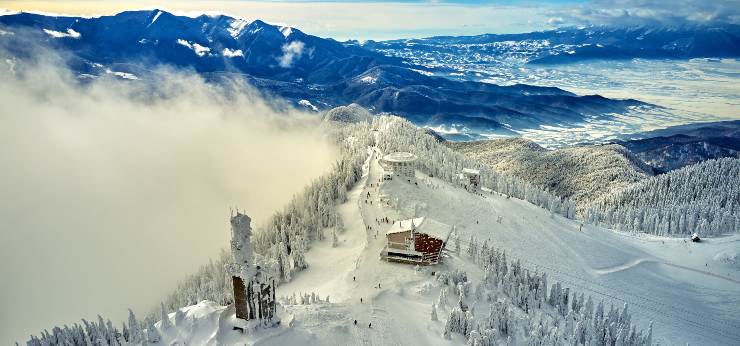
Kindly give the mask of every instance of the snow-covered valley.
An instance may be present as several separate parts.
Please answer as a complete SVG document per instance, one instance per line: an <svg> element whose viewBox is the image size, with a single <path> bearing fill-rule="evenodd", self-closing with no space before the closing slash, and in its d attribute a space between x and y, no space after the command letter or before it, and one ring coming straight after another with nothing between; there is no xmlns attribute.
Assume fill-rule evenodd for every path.
<svg viewBox="0 0 740 346"><path fill-rule="evenodd" d="M362 179L348 193L348 200L337 207L346 229L338 235L337 246L333 248L331 238L315 242L306 256L308 268L295 274L291 281L279 286L281 325L244 335L232 330L233 309L204 302L169 315L175 326L160 331L166 343L285 345L452 345L466 343L462 335L454 334L449 340L443 336L447 315L455 304L456 298L440 305L438 297L445 286L438 279L440 273L464 270L473 287L484 281L485 273L467 253L472 241L477 247L486 240L488 245L504 251L511 261L518 259L525 269L546 273L551 282L559 282L575 295L581 293L621 309L625 302L632 315L632 322L645 331L653 321L653 342L663 344L732 345L739 341L740 309L740 267L738 259L740 236L736 235L706 239L700 243L687 242L683 239L626 234L587 225L555 215L528 202L493 192L474 193L416 171L416 184L400 179L383 181L378 148L371 148L364 166ZM432 217L455 227L441 264L433 267L420 267L381 260L379 254L386 242L384 236L391 223L376 221L386 217L393 221L414 216ZM486 316L494 303L471 293L465 301L476 318ZM519 345L525 341L524 335L513 333L509 341ZM433 303L439 316L437 322L430 319ZM497 295L493 296L506 300L506 295Z"/></svg>
<svg viewBox="0 0 740 346"><path fill-rule="evenodd" d="M521 136L549 148L559 148L580 143L601 143L619 139L626 135L683 124L738 119L737 111L739 90L737 79L740 69L740 61L732 58L718 59L630 59L610 60L594 59L562 64L530 64L531 60L536 59L542 50L560 50L564 56L572 47L558 45L553 47L546 41L509 41L489 43L452 44L441 40L428 39L415 41L390 41L374 43L377 50L390 56L402 57L430 69L436 75L452 79L480 81L500 85L513 85L522 84L561 88L579 95L597 95L618 99L636 99L659 107L632 107L625 112L611 114L607 117L599 116L589 117L576 125L546 125L514 130ZM500 132L482 133L453 122L447 122L432 127L452 140L488 139L500 137Z"/></svg>

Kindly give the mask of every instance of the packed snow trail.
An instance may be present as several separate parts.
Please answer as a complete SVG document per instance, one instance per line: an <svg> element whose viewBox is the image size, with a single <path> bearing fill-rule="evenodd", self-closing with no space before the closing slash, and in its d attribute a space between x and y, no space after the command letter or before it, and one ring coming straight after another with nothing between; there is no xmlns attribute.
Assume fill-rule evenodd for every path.
<svg viewBox="0 0 740 346"><path fill-rule="evenodd" d="M318 292L321 297L330 296L331 304L303 305L286 307L296 318L296 328L314 335L299 343L312 345L455 345L460 341L442 339L441 334L443 321L428 321L432 298L407 293L423 282L433 278L427 274L416 272L413 266L382 261L379 255L385 243L385 232L391 224L375 221L390 215L380 204L378 183L383 175L378 162L379 154L373 147L369 152L369 158L363 168L363 178L348 192L348 201L338 207L347 230L339 235L340 242L338 248L331 248L328 241L316 243L308 253L306 258L310 268L296 274L292 281L278 287L278 296L287 296L296 293ZM286 334L263 344L275 345L292 342L294 335ZM335 333L327 333L326 329L335 329ZM355 327L354 320L359 321Z"/></svg>
<svg viewBox="0 0 740 346"><path fill-rule="evenodd" d="M611 274L613 273L630 269L644 263L657 263L702 274L729 281L740 285L740 281L735 279L718 274L698 269L688 267L667 262L654 260L652 259L641 258L634 260L630 261L624 264L606 268L594 269L594 272L600 275Z"/></svg>

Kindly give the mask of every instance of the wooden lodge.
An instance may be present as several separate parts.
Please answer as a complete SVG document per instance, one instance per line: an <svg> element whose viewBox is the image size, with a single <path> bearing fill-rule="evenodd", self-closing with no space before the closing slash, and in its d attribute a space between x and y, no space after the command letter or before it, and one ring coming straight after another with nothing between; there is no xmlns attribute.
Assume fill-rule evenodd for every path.
<svg viewBox="0 0 740 346"><path fill-rule="evenodd" d="M451 233L452 227L438 221L423 217L405 220L398 221L392 225L390 229L386 232L387 244L381 252L381 258L390 261L413 264L426 265L438 264L441 258L441 253Z"/></svg>

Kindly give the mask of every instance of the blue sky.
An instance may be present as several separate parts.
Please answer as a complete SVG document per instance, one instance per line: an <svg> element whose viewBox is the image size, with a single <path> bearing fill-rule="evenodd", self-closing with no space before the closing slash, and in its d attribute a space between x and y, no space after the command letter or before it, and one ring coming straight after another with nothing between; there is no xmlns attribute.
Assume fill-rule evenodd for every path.
<svg viewBox="0 0 740 346"><path fill-rule="evenodd" d="M395 0L391 1L361 0L350 1L310 0L247 1L239 0L100 1L84 0L30 0L16 1L0 0L0 7L15 10L40 11L78 15L98 15L115 13L128 9L146 9L159 8L181 13L223 13L248 19L257 19L294 26L308 33L339 39L382 39L447 35L470 35L486 33L516 33L551 29L563 26L600 25L667 25L740 23L740 0L478 0Z"/></svg>

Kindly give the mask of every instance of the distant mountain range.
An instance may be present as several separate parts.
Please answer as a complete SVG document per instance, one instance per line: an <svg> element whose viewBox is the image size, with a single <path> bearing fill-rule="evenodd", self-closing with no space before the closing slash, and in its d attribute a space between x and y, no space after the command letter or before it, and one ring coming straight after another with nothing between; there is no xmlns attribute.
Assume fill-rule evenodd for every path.
<svg viewBox="0 0 740 346"><path fill-rule="evenodd" d="M666 172L708 160L729 157L740 158L740 120L732 121L683 125L634 135L632 139L614 142L627 148L637 156L660 172Z"/></svg>
<svg viewBox="0 0 740 346"><path fill-rule="evenodd" d="M90 18L51 16L28 13L0 15L0 43L12 57L21 59L34 55L29 39L71 53L68 64L76 73L92 76L108 74L127 79L146 79L152 67L167 65L194 70L212 82L226 78L243 78L265 93L283 98L312 111L324 111L336 106L356 103L375 113L389 112L403 116L422 126L454 125L489 133L511 133L511 129L536 128L542 125L566 126L597 117L609 117L614 113L622 113L630 107L645 105L637 100L614 100L595 95L582 97L557 88L522 85L502 86L471 81L466 82L431 76L425 69L404 59L393 57L350 43L343 43L306 34L294 28L269 24L259 20L249 21L222 15L178 16L162 10L123 12L115 15Z"/></svg>
<svg viewBox="0 0 740 346"><path fill-rule="evenodd" d="M718 26L692 26L677 28L644 26L623 28L599 26L572 28L517 34L488 34L473 36L441 36L418 39L410 39L360 43L355 41L348 43L381 52L397 51L399 56L414 55L427 59L443 62L462 56L468 56L472 59L476 58L485 63L488 57L494 56L498 59L520 59L533 64L551 64L570 63L592 59L630 59L634 58L655 59L720 58L740 56L740 25L728 25Z"/></svg>

